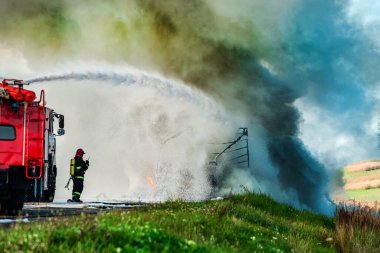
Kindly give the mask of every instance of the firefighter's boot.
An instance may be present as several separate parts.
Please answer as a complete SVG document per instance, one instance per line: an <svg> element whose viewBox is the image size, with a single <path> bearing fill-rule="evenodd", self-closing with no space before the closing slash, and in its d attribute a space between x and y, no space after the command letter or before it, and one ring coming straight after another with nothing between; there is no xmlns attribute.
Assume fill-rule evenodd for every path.
<svg viewBox="0 0 380 253"><path fill-rule="evenodd" d="M72 199L72 202L82 203L84 201L80 200L80 198L78 196L74 196Z"/></svg>

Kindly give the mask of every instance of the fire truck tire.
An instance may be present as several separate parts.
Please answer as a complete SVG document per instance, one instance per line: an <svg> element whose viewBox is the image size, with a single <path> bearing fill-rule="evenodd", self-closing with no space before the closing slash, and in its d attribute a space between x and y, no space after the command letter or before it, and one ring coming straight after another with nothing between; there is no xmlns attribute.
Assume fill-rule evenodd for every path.
<svg viewBox="0 0 380 253"><path fill-rule="evenodd" d="M55 180L54 178L54 183L47 189L49 190L44 191L45 201L50 202L52 202L54 200L55 192Z"/></svg>
<svg viewBox="0 0 380 253"><path fill-rule="evenodd" d="M7 202L3 200L3 201L0 202L0 214L6 214L7 207L6 203Z"/></svg>
<svg viewBox="0 0 380 253"><path fill-rule="evenodd" d="M52 192L46 191L46 201L49 202L53 202L54 198L54 192Z"/></svg>
<svg viewBox="0 0 380 253"><path fill-rule="evenodd" d="M53 166L53 175L50 179L49 185L47 190L45 191L46 201L48 202L52 202L54 199L56 188L56 175L57 170L56 166Z"/></svg>
<svg viewBox="0 0 380 253"><path fill-rule="evenodd" d="M24 203L25 194L25 190L12 190L10 193L10 199L6 200L1 202L1 205L0 212L9 215L18 215L18 213L22 210Z"/></svg>
<svg viewBox="0 0 380 253"><path fill-rule="evenodd" d="M9 203L8 209L8 213L12 215L16 215L22 210L24 203L25 194L25 190L13 190L11 193L11 198L8 203Z"/></svg>

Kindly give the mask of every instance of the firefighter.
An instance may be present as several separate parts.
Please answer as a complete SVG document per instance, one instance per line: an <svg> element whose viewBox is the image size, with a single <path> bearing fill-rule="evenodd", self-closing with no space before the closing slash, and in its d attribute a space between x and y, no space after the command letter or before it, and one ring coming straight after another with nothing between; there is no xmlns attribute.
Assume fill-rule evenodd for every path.
<svg viewBox="0 0 380 253"><path fill-rule="evenodd" d="M88 160L84 161L83 156L85 153L83 149L79 148L76 152L75 159L75 167L73 179L73 183L72 200L74 202L82 202L80 199L81 194L83 190L84 175L89 166L89 162Z"/></svg>

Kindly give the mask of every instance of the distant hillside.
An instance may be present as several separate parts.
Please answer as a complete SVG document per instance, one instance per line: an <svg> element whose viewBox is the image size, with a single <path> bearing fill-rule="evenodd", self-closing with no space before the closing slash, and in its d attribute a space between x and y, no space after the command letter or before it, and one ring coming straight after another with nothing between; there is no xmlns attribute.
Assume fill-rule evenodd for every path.
<svg viewBox="0 0 380 253"><path fill-rule="evenodd" d="M357 201L372 202L376 201L380 202L380 160L373 160L369 161L365 161L354 163L348 166L344 170L344 177L345 189L348 196L352 199Z"/></svg>

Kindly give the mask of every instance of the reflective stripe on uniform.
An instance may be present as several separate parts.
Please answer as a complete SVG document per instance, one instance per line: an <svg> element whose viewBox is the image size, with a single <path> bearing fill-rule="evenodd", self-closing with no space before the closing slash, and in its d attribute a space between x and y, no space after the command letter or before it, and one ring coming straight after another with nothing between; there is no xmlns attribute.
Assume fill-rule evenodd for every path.
<svg viewBox="0 0 380 253"><path fill-rule="evenodd" d="M75 168L77 169L81 169L81 166L77 167Z"/></svg>
<svg viewBox="0 0 380 253"><path fill-rule="evenodd" d="M74 178L79 179L83 179L84 181L84 177L82 176L77 176Z"/></svg>
<svg viewBox="0 0 380 253"><path fill-rule="evenodd" d="M74 195L76 195L80 196L82 194L79 192L74 192Z"/></svg>

